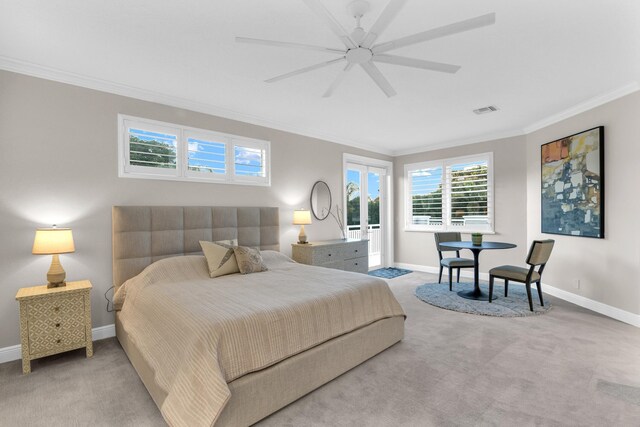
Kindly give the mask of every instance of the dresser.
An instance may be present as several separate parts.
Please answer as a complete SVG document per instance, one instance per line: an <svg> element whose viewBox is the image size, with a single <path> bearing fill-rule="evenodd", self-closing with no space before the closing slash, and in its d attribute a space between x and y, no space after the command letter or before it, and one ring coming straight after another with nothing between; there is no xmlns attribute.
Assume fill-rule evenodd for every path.
<svg viewBox="0 0 640 427"><path fill-rule="evenodd" d="M292 258L297 262L305 264L368 274L368 240L346 239L348 240L335 240L312 242L306 244L292 243Z"/></svg>
<svg viewBox="0 0 640 427"><path fill-rule="evenodd" d="M31 360L79 348L86 347L86 356L90 358L93 354L91 319L91 310L90 293L92 286L89 280L68 282L66 286L48 289L46 285L20 288L15 298L19 302L23 374L31 373Z"/></svg>

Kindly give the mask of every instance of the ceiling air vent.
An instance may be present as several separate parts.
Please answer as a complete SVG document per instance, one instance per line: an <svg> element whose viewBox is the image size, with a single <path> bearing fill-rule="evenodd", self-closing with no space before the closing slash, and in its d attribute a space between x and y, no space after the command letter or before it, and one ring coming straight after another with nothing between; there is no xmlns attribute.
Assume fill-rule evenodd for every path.
<svg viewBox="0 0 640 427"><path fill-rule="evenodd" d="M489 106L473 110L474 113L478 115L494 112L498 110L499 109L495 106L491 105L492 106Z"/></svg>

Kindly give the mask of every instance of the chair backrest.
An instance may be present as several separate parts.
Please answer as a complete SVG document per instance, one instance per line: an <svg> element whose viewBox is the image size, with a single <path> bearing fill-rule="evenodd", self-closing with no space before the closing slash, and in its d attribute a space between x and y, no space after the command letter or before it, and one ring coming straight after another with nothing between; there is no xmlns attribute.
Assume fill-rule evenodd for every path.
<svg viewBox="0 0 640 427"><path fill-rule="evenodd" d="M461 241L461 232L438 232L433 234L434 236L438 252L439 251L454 251L458 249L449 248L445 246L441 246L441 242L451 242L455 241L457 242Z"/></svg>
<svg viewBox="0 0 640 427"><path fill-rule="evenodd" d="M526 263L532 266L542 265L546 264L550 257L555 241L552 239L545 240L534 240L531 245L529 253L527 257Z"/></svg>

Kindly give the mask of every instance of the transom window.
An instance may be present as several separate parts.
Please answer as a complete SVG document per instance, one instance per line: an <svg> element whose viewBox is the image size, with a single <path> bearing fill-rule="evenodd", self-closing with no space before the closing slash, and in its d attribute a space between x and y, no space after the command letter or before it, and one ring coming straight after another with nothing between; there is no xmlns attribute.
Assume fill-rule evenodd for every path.
<svg viewBox="0 0 640 427"><path fill-rule="evenodd" d="M258 185L270 185L270 172L269 168L270 142L206 130L122 115L119 115L119 177L159 179Z"/></svg>
<svg viewBox="0 0 640 427"><path fill-rule="evenodd" d="M494 232L492 152L485 154L405 165L405 183L406 213L405 226L407 230L437 231L486 232Z"/></svg>

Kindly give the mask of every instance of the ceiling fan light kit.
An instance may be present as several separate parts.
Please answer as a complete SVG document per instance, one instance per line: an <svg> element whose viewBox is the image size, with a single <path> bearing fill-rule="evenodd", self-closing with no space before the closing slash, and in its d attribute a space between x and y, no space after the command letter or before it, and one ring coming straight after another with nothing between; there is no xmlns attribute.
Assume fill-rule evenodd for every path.
<svg viewBox="0 0 640 427"><path fill-rule="evenodd" d="M329 66L336 63L346 62L345 66L324 94L323 97L330 97L353 66L359 65L388 97L394 96L396 92L375 64L377 62L452 74L456 73L461 66L387 54L388 51L492 25L495 23L495 12L447 25L379 44L374 43L405 4L406 0L391 0L368 32L363 29L360 24L361 19L370 9L370 4L365 0L353 0L347 7L348 13L356 19L356 28L349 34L323 5L320 0L302 0L330 29L343 43L345 49L339 49L289 42L275 41L243 37L236 37L237 42L319 51L340 56L341 57L296 70L265 80L270 83Z"/></svg>

